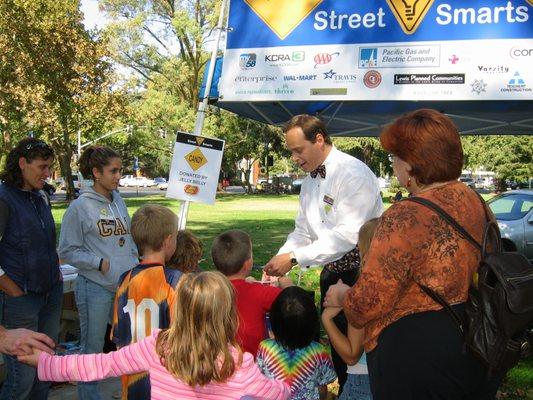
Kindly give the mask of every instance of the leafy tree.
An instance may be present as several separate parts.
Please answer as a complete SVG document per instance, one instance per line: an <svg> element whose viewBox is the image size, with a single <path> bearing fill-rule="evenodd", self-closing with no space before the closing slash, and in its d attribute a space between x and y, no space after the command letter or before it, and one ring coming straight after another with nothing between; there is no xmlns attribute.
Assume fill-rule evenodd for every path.
<svg viewBox="0 0 533 400"><path fill-rule="evenodd" d="M517 136L503 135L501 136L479 136L463 137L462 140L465 157L465 167L472 169L482 167L486 170L494 171L500 179L509 179L521 182L529 180L533 177L533 136L529 135L523 136Z"/></svg>
<svg viewBox="0 0 533 400"><path fill-rule="evenodd" d="M162 79L167 81L178 98L194 108L197 102L203 69L208 59L208 53L204 50L206 43L212 35L219 9L219 2L211 0L100 0L101 7L114 21L106 31L111 40L114 59L137 72L146 81L155 81ZM181 72L176 77L175 71Z"/></svg>
<svg viewBox="0 0 533 400"><path fill-rule="evenodd" d="M11 145L12 138L7 136L5 132L10 131L21 137L29 130L49 141L56 151L62 175L67 179L67 195L72 197L73 189L71 174L72 146L78 130L84 131L84 138L96 133L105 127L109 115L120 108L120 101L116 91L112 90L111 66L105 59L107 49L104 42L96 34L85 31L78 1L66 0L6 0L0 3L0 87L0 115L8 116L0 121L4 144Z"/></svg>
<svg viewBox="0 0 533 400"><path fill-rule="evenodd" d="M365 138L334 138L333 141L336 147L340 150L360 159L362 161L378 176L383 176L392 174L392 170L391 163L389 162L387 153L382 148L378 138L369 138L363 137Z"/></svg>

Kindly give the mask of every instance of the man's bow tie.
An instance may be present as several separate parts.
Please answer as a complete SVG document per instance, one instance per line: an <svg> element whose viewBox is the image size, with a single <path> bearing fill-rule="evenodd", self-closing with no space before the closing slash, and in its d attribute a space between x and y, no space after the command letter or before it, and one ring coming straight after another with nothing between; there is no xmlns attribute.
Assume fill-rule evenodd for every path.
<svg viewBox="0 0 533 400"><path fill-rule="evenodd" d="M312 178L316 178L318 174L320 177L324 179L326 176L326 167L323 165L321 165L314 170L310 172L310 174Z"/></svg>

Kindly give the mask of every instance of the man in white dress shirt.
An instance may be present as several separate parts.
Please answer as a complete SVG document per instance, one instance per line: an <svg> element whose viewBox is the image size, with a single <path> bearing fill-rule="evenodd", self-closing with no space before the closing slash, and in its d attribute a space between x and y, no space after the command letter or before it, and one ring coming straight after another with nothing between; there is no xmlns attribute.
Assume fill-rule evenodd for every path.
<svg viewBox="0 0 533 400"><path fill-rule="evenodd" d="M356 281L359 265L359 256L357 246L359 228L369 219L380 216L383 210L383 206L376 176L362 161L338 150L333 146L325 125L320 119L309 115L299 115L292 118L285 127L286 145L292 155L292 159L308 174L301 186L299 211L295 223L295 228L277 254L264 267L265 273L271 276L280 276L286 274L293 266L298 265L304 269L316 265L324 266L320 279L321 300L325 297L328 287L340 279L351 287ZM332 348L333 360L342 390L346 377L346 366ZM346 333L346 321L342 312L335 321L341 330Z"/></svg>

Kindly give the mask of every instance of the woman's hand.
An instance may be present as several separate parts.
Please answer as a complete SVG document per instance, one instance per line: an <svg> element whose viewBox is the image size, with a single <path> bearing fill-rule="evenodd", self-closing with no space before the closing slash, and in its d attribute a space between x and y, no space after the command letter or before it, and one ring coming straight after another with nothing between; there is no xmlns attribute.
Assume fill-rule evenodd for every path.
<svg viewBox="0 0 533 400"><path fill-rule="evenodd" d="M101 270L100 270L103 275L104 273L104 275L108 273L110 268L110 264L109 260L103 259L102 263Z"/></svg>
<svg viewBox="0 0 533 400"><path fill-rule="evenodd" d="M343 307L344 298L346 293L351 287L343 283L341 279L334 285L330 286L326 294L323 304L324 308L331 307Z"/></svg>

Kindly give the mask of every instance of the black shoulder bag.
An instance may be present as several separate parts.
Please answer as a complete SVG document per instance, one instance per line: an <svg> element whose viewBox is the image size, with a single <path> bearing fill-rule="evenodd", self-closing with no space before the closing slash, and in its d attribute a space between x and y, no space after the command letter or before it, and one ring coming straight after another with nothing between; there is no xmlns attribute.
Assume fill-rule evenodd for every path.
<svg viewBox="0 0 533 400"><path fill-rule="evenodd" d="M496 223L490 221L484 200L478 195L483 205L487 219L484 231L482 244L478 243L459 223L435 203L421 197L411 197L404 200L418 203L431 209L446 221L481 252L481 259L478 271L478 284L470 286L468 298L466 302L466 320L462 319L440 295L426 286L419 284L422 290L435 301L446 309L464 335L466 345L479 360L488 368L489 374L505 371L516 365L521 357L527 356L531 349L530 339L533 326L533 266L522 254L502 251L500 232ZM491 252L488 251L489 240L491 244Z"/></svg>

